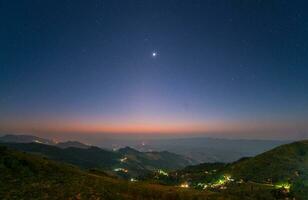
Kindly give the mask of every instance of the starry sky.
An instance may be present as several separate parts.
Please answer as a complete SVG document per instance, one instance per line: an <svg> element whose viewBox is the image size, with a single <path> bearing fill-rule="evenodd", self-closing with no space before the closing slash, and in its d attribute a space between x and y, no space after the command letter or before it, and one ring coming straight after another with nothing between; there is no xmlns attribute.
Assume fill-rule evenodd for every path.
<svg viewBox="0 0 308 200"><path fill-rule="evenodd" d="M253 0L249 1L239 0L133 0L90 0L1 0L0 8L0 131L14 133L21 132L41 134L111 134L186 135L206 135L236 138L256 138L295 139L308 137L308 31L308 2L304 0Z"/></svg>

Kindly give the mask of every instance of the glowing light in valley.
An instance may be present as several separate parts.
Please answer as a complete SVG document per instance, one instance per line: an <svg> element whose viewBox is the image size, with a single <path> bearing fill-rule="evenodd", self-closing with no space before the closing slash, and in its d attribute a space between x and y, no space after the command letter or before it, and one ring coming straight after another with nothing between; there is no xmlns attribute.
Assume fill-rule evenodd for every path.
<svg viewBox="0 0 308 200"><path fill-rule="evenodd" d="M275 188L280 189L285 189L288 193L290 191L291 185L292 184L286 183L277 183L279 184L275 184Z"/></svg>
<svg viewBox="0 0 308 200"><path fill-rule="evenodd" d="M232 179L230 175L223 175L222 177L215 182L211 184L211 187L214 188L226 189L226 187L224 185L230 182L232 182L235 180L233 179Z"/></svg>
<svg viewBox="0 0 308 200"><path fill-rule="evenodd" d="M182 188L189 188L189 184L187 183L183 183L179 186Z"/></svg>

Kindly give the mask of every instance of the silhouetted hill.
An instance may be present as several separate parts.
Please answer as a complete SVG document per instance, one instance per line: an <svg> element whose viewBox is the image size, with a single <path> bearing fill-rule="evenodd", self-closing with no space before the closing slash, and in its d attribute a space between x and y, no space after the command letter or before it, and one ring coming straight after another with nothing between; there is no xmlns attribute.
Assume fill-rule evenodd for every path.
<svg viewBox="0 0 308 200"><path fill-rule="evenodd" d="M232 165L227 169L234 177L256 182L277 184L282 183L290 183L296 193L305 194L308 199L308 140L303 141L295 142L294 143L283 145L264 153L249 159L244 160L236 163Z"/></svg>

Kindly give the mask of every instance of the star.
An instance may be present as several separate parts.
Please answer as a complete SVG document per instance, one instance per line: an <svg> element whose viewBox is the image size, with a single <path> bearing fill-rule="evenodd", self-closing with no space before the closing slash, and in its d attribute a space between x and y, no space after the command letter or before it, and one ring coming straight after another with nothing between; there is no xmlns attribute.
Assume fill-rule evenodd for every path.
<svg viewBox="0 0 308 200"><path fill-rule="evenodd" d="M155 51L152 52L152 57L157 57L158 53Z"/></svg>

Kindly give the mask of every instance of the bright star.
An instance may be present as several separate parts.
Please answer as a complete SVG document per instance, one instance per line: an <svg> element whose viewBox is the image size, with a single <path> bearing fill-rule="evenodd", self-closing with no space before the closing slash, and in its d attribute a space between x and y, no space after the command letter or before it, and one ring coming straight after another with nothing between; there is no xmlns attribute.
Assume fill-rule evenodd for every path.
<svg viewBox="0 0 308 200"><path fill-rule="evenodd" d="M155 57L159 54L157 52L152 52L152 57Z"/></svg>

